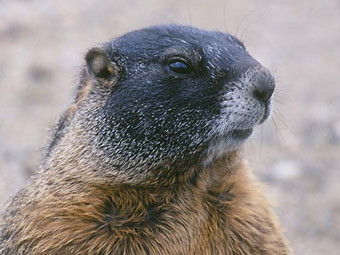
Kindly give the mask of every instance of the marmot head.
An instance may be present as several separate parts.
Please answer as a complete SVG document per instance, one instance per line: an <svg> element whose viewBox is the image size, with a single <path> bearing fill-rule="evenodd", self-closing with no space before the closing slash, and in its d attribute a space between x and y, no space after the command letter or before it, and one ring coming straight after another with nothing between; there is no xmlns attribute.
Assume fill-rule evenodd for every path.
<svg viewBox="0 0 340 255"><path fill-rule="evenodd" d="M270 101L275 82L269 71L249 55L241 41L231 35L220 32L207 31L185 26L167 25L148 28L132 32L92 49L87 53L83 81L79 87L75 101L77 106L72 118L68 120L69 126L80 124L87 134L86 138L94 152L106 158L105 163L121 169L137 169L144 174L150 167L167 164L183 164L189 166L195 162L201 164L209 164L219 157L238 148L251 134L254 127L262 122L268 117L270 110ZM50 151L58 141L53 141ZM136 176L136 170L130 173Z"/></svg>

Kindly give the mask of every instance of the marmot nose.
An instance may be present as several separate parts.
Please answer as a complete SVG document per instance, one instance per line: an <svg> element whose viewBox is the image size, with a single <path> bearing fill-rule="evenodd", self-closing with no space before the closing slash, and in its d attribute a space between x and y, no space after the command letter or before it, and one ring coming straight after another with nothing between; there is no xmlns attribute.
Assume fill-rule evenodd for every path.
<svg viewBox="0 0 340 255"><path fill-rule="evenodd" d="M253 96L260 101L264 103L268 103L274 91L275 86L275 82L273 77L269 73L265 72L260 75L257 78L253 85Z"/></svg>

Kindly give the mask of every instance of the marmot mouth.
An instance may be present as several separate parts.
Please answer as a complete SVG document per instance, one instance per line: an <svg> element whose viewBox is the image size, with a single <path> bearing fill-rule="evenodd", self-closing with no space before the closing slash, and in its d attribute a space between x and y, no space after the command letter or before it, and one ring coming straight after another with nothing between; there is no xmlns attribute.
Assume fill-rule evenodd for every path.
<svg viewBox="0 0 340 255"><path fill-rule="evenodd" d="M250 129L235 130L234 129L231 133L232 138L237 139L245 139L249 137L250 137L253 132L253 128L248 128Z"/></svg>
<svg viewBox="0 0 340 255"><path fill-rule="evenodd" d="M269 101L266 105L265 103L265 107L264 114L261 119L259 123L260 124L264 123L269 117L271 113L271 102Z"/></svg>

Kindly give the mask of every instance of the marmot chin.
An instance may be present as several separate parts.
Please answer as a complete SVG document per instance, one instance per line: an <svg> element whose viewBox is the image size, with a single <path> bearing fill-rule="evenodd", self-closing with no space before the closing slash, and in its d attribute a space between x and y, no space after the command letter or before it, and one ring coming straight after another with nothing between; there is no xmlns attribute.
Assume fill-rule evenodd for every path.
<svg viewBox="0 0 340 255"><path fill-rule="evenodd" d="M14 196L1 216L0 235L0 255L154 255L288 255L290 251L267 201L262 194L261 188L240 156L240 147L252 133L253 128L268 118L275 82L270 72L248 54L243 43L233 36L222 32L200 30L189 26L165 25L134 31L89 50L73 102L58 121L40 168L29 184Z"/></svg>

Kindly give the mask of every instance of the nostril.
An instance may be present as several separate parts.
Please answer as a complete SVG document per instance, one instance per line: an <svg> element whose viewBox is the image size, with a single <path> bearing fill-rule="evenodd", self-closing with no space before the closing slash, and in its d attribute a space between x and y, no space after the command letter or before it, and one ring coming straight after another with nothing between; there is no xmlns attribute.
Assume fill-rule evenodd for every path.
<svg viewBox="0 0 340 255"><path fill-rule="evenodd" d="M265 88L261 86L262 87L255 88L253 92L254 97L263 102L267 102L271 97L273 93L273 89L267 88Z"/></svg>
<svg viewBox="0 0 340 255"><path fill-rule="evenodd" d="M268 104L270 99L273 94L275 86L275 80L268 70L264 68L261 67L259 71L254 74L252 81L252 91L250 91L254 97L255 98L261 102Z"/></svg>
<svg viewBox="0 0 340 255"><path fill-rule="evenodd" d="M271 79L264 79L261 81L259 81L255 84L253 92L254 97L261 101L265 103L267 103L271 97L274 91L275 86L275 82Z"/></svg>

